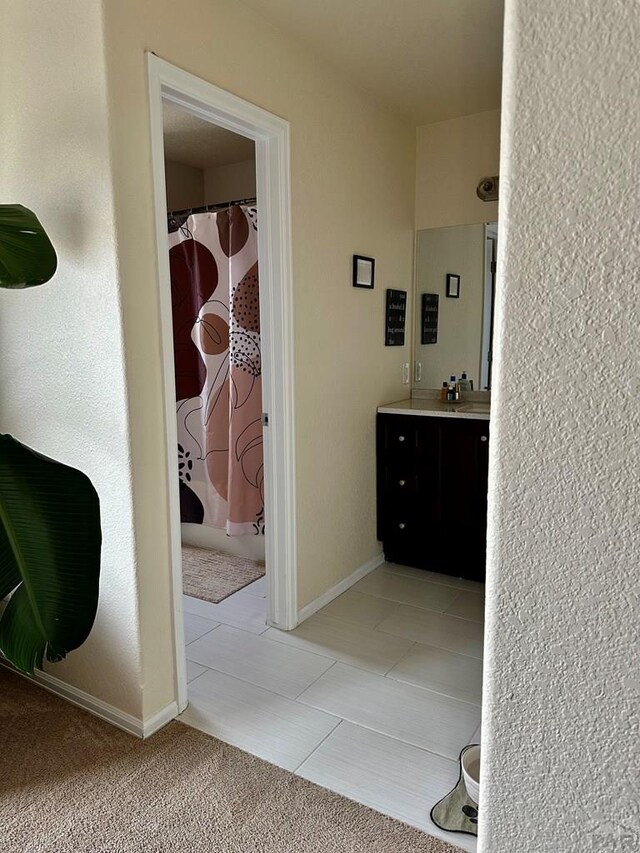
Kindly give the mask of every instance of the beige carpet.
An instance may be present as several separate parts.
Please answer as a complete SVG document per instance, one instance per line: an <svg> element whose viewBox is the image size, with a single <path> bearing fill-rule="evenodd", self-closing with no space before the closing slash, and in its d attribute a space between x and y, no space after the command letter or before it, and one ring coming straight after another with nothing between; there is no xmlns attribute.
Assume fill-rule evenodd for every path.
<svg viewBox="0 0 640 853"><path fill-rule="evenodd" d="M172 723L143 743L0 667L0 834L3 853L453 853L456 848L323 789L177 722Z"/></svg>
<svg viewBox="0 0 640 853"><path fill-rule="evenodd" d="M187 595L214 603L217 603L265 575L265 563L216 551L183 545L182 552L183 591Z"/></svg>

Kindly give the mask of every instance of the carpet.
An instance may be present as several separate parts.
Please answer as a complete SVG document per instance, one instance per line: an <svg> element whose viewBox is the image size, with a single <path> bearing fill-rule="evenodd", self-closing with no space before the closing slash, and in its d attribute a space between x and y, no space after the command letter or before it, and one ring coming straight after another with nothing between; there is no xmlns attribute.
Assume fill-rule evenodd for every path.
<svg viewBox="0 0 640 853"><path fill-rule="evenodd" d="M175 721L146 741L140 741L58 698L0 666L0 821L3 853L287 853L455 853L457 848L348 800Z"/></svg>
<svg viewBox="0 0 640 853"><path fill-rule="evenodd" d="M216 551L183 545L182 553L183 592L187 595L214 603L218 603L244 587L265 575L265 563Z"/></svg>

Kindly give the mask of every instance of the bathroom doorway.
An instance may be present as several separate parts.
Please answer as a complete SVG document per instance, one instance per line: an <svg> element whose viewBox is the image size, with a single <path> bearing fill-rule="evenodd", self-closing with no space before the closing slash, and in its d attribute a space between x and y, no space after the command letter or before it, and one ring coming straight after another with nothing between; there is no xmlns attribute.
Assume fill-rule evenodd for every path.
<svg viewBox="0 0 640 853"><path fill-rule="evenodd" d="M258 262L255 148L253 141L196 117L170 102L163 103L163 118L175 374L182 554L183 592L193 598L218 604L265 575L265 525L260 293Z"/></svg>
<svg viewBox="0 0 640 853"><path fill-rule="evenodd" d="M148 53L157 250L162 330L165 416L172 552L176 693L179 711L186 709L188 676L185 647L204 622L213 622L215 607L238 607L238 601L268 625L290 630L297 622L293 429L293 379L288 170L288 123Z"/></svg>

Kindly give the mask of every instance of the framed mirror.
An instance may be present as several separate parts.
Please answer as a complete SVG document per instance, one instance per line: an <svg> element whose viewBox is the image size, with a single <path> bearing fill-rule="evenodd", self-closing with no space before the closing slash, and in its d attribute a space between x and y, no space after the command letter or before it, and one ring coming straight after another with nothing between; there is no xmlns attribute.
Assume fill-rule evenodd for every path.
<svg viewBox="0 0 640 853"><path fill-rule="evenodd" d="M422 230L417 232L414 313L414 389L440 389L452 374L459 378L464 371L473 383L473 390L491 390L491 378L494 304L498 227L496 222Z"/></svg>

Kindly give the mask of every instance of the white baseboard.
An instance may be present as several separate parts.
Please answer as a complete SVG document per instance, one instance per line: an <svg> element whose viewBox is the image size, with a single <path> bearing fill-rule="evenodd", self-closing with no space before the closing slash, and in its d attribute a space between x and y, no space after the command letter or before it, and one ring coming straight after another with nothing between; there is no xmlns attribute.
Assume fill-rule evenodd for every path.
<svg viewBox="0 0 640 853"><path fill-rule="evenodd" d="M298 624L302 622L314 614L340 595L376 568L385 562L384 553L380 553L359 567L354 572L298 611Z"/></svg>
<svg viewBox="0 0 640 853"><path fill-rule="evenodd" d="M32 681L45 689L122 730L139 738L147 738L166 724L178 714L178 709L175 701L147 720L141 720L69 684L46 672L36 671L32 677L20 672L6 662L0 660L0 665L5 666L28 680Z"/></svg>
<svg viewBox="0 0 640 853"><path fill-rule="evenodd" d="M160 711L151 717L144 720L142 726L142 738L146 739L162 728L177 716L179 712L177 702L173 701Z"/></svg>

